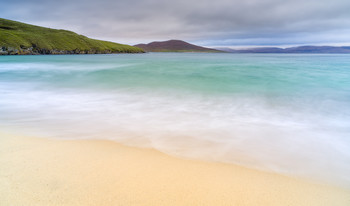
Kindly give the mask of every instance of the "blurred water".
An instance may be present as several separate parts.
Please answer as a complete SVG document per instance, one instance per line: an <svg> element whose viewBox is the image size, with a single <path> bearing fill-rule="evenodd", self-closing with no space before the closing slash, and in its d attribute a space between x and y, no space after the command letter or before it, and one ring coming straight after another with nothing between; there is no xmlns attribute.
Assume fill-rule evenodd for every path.
<svg viewBox="0 0 350 206"><path fill-rule="evenodd" d="M125 144L143 147L150 147L173 155L239 164L250 167L340 184L350 187L350 119L350 55L243 54L148 53L146 54L38 56L0 56L0 128L21 133L48 137L78 139L110 139Z"/></svg>

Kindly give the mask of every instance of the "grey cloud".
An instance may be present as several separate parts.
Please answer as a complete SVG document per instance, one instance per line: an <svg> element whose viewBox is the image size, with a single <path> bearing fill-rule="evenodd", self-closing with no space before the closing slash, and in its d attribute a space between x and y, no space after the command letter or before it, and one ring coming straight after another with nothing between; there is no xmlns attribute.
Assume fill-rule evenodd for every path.
<svg viewBox="0 0 350 206"><path fill-rule="evenodd" d="M63 0L59 1L45 0L36 0L28 1L20 0L1 3L0 12L4 14L4 18L9 18L50 27L70 29L90 37L98 38L134 44L143 41L162 40L175 38L206 43L208 45L223 42L230 44L280 44L300 42L308 43L337 42L350 42L350 34L348 28L350 28L350 0L335 0L331 1L321 0L262 0L219 0L215 1L209 0L179 0L175 1L159 0L97 0Z"/></svg>

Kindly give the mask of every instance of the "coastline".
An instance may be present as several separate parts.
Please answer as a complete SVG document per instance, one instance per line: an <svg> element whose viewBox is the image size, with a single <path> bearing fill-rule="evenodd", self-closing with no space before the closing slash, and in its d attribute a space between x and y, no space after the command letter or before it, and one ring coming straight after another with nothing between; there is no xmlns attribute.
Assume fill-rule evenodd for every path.
<svg viewBox="0 0 350 206"><path fill-rule="evenodd" d="M136 148L125 146L106 140L59 140L18 136L0 133L0 198L3 205L99 205L241 205L278 205L319 206L324 205L341 206L350 205L350 191L332 186L318 184L299 179L271 173L254 170L235 165L200 161L172 157L152 149Z"/></svg>
<svg viewBox="0 0 350 206"><path fill-rule="evenodd" d="M0 56L4 56L23 55L67 55L88 54L133 54L146 53L143 51L136 52L126 51L114 51L114 52L110 50L96 50L92 49L86 50L75 49L73 50L59 50L55 49L35 48L32 47L28 48L20 48L20 49L2 46L0 46Z"/></svg>

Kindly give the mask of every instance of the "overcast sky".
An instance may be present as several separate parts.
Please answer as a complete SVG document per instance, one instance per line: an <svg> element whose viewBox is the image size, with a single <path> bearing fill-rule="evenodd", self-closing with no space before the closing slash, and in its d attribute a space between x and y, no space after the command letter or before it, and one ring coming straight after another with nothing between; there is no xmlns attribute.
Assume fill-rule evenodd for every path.
<svg viewBox="0 0 350 206"><path fill-rule="evenodd" d="M279 45L303 45L307 44L324 45L333 45L338 44L350 45L350 0L174 0L170 1L166 0L0 0L0 17L47 27L71 30L89 37L129 44L146 43L157 40L180 39L205 46Z"/></svg>

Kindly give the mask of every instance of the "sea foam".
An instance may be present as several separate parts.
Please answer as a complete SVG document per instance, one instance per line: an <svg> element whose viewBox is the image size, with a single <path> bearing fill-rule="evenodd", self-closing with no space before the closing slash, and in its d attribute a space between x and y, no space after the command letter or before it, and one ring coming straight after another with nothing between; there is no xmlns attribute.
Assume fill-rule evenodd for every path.
<svg viewBox="0 0 350 206"><path fill-rule="evenodd" d="M229 56L216 56L228 62L218 67L216 61L194 64L203 54L195 55L184 63L172 60L179 54L172 54L166 64L157 65L156 56L152 57L130 57L136 61L122 60L113 56L100 58L109 60L105 64L99 60L84 70L85 63L84 57L79 57L75 63L40 62L20 63L6 62L0 70L0 127L38 136L66 139L107 139L134 146L153 148L172 155L212 161L239 164L248 167L327 182L350 187L350 108L347 82L323 84L318 78L323 78L322 71L314 71L320 67L315 62L313 73L308 75L310 82L293 85L297 78L290 68L284 72L276 68L279 79L268 74L265 78L259 67L255 68L250 65L248 69L255 69L259 76L252 71L246 73L239 68L239 72L230 73L236 66L237 62ZM328 78L339 80L344 80L349 73L344 72ZM239 75L254 83L248 84L236 77L225 77L229 75ZM168 70L179 69L167 73L163 66L172 65ZM274 61L279 67L284 61L276 63L281 57L275 57ZM305 80L305 71L297 71ZM261 61L262 56L256 56L255 61ZM75 56L66 58L71 62ZM290 57L296 61L301 61L296 57ZM185 79L175 81L180 76ZM18 66L10 68L11 63ZM284 82L279 81L286 78ZM210 70L214 71L209 75ZM192 72L187 71L192 68Z"/></svg>

